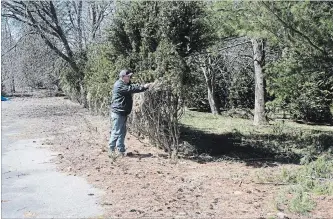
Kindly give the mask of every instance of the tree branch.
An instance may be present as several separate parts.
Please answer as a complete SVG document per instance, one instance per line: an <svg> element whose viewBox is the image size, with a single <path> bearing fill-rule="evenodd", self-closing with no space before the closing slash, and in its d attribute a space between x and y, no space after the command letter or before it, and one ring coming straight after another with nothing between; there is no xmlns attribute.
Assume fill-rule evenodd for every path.
<svg viewBox="0 0 333 219"><path fill-rule="evenodd" d="M51 17L56 26L57 32L64 46L68 57L71 61L70 63L76 72L77 70L78 72L78 68L75 63L75 68L74 66L74 62L73 58L74 56L72 51L67 40L61 27L59 26L57 14L54 6L52 1L49 2L50 6L50 9L52 17Z"/></svg>
<svg viewBox="0 0 333 219"><path fill-rule="evenodd" d="M243 42L229 46L218 49L215 51L214 52L216 52L217 50L217 52L226 50L232 48L242 45L252 42L250 41L246 41L244 42ZM206 52L198 53L191 55L189 56L193 56L193 57L202 55L206 54L210 54L213 53L213 52L207 51Z"/></svg>
<svg viewBox="0 0 333 219"><path fill-rule="evenodd" d="M326 51L323 50L318 46L313 43L310 38L303 33L299 30L295 28L291 25L290 25L275 13L265 2L261 1L260 3L270 12L286 27L290 29L292 31L298 34L306 40L311 46L319 51L323 54L327 56L328 55Z"/></svg>
<svg viewBox="0 0 333 219"><path fill-rule="evenodd" d="M12 50L17 47L17 46L20 42L21 39L28 35L32 34L32 32L28 32L30 33L27 33L20 37L14 45L9 49L1 54L1 57L3 57Z"/></svg>

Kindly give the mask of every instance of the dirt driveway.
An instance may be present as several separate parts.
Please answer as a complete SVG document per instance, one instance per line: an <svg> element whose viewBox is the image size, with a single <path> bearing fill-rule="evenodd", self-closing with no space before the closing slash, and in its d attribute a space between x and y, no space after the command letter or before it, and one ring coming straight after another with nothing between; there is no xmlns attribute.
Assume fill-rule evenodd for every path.
<svg viewBox="0 0 333 219"><path fill-rule="evenodd" d="M106 148L109 132L109 119L99 116L94 116L80 106L61 97L51 98L18 98L11 100L7 107L3 112L3 117L17 119L23 124L27 124L21 134L28 138L44 138L41 144L58 153L52 161L56 164L59 171L72 176L79 176L83 177L96 188L102 190L104 194L97 203L104 207L104 217L113 217L129 218L138 217L168 217L205 218L209 217L222 218L265 218L274 217L279 213L274 204L274 197L281 186L277 186L269 184L256 184L256 178L259 173L281 171L280 165L257 168L241 163L227 161L202 163L181 159L175 165L166 159L163 152L144 143L129 135L126 140L128 150L133 152L133 156L119 159L112 163L108 157ZM318 205L317 210L313 213L312 217L333 217L332 211L329 205Z"/></svg>

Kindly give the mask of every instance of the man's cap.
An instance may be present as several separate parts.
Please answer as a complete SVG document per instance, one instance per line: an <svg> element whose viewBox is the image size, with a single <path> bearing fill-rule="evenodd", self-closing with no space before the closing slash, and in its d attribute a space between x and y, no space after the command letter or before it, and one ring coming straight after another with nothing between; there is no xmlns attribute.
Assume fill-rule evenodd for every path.
<svg viewBox="0 0 333 219"><path fill-rule="evenodd" d="M119 75L119 77L127 76L131 76L133 73L129 70L125 69L121 71Z"/></svg>

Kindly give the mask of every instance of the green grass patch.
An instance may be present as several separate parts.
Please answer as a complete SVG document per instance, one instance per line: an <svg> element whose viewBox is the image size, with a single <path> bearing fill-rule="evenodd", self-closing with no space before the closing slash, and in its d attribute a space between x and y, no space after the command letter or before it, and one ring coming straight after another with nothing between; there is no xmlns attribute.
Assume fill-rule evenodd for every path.
<svg viewBox="0 0 333 219"><path fill-rule="evenodd" d="M331 156L324 155L319 157L316 161L313 161L303 166L296 170L288 170L284 169L281 174L276 177L275 182L282 182L290 184L290 185L280 191L278 196L276 199L276 204L278 209L282 208L287 207L289 211L294 212L305 214L313 210L316 205L311 196L320 195L333 195L333 161Z"/></svg>
<svg viewBox="0 0 333 219"><path fill-rule="evenodd" d="M193 127L197 129L211 133L219 134L228 133L233 130L238 130L244 133L251 133L253 129L252 121L244 119L227 117L216 115L210 113L206 113L193 111L186 111L185 114L181 120L181 123L188 126Z"/></svg>
<svg viewBox="0 0 333 219"><path fill-rule="evenodd" d="M283 132L287 132L299 130L299 131L320 132L333 132L332 126L311 125L301 124L295 122L289 121L270 121L270 126L264 126L259 128L253 125L253 121L248 119L236 118L220 115L214 115L210 113L207 113L187 110L181 120L182 124L196 128L201 130L218 134L221 134L229 132L234 129L236 129L244 134L255 132L266 133L273 133L276 131Z"/></svg>
<svg viewBox="0 0 333 219"><path fill-rule="evenodd" d="M322 153L326 152L331 153L333 142L333 131L331 126L325 126L301 124L289 121L270 121L270 125L258 127L253 125L253 121L247 119L233 118L226 116L219 116L201 112L191 111L186 111L184 116L180 122L183 126L181 130L183 139L196 147L199 152L206 153L213 155L233 155L239 159L260 158L283 160L289 162L302 163L310 162Z"/></svg>
<svg viewBox="0 0 333 219"><path fill-rule="evenodd" d="M323 155L316 160L304 165L296 171L290 171L284 170L281 175L282 181L289 183L300 185L307 192L312 192L319 195L333 195L333 162L332 157L327 155Z"/></svg>
<svg viewBox="0 0 333 219"><path fill-rule="evenodd" d="M284 208L286 208L291 212L306 214L310 212L316 207L316 203L313 200L310 193L309 192L305 192L303 188L300 186L291 186L289 187L281 190L277 197L275 201L276 201L277 208L280 210L287 210Z"/></svg>
<svg viewBox="0 0 333 219"><path fill-rule="evenodd" d="M325 155L320 156L314 161L305 164L299 167L293 167L283 168L280 172L276 173L268 172L270 170L264 169L260 169L257 173L257 183L270 183L274 185L281 185L281 189L278 193L275 199L276 208L280 211L289 210L287 211L306 214L312 211L316 207L316 203L313 198L318 195L333 195L333 164L332 155L325 154Z"/></svg>

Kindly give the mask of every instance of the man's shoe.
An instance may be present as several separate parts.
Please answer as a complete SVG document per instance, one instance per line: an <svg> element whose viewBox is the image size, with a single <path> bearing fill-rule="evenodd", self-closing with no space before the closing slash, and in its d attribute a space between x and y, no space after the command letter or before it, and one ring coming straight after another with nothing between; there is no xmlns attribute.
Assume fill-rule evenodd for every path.
<svg viewBox="0 0 333 219"><path fill-rule="evenodd" d="M109 158L113 158L113 160L116 156L117 155L115 151L109 151L109 155L108 153Z"/></svg>
<svg viewBox="0 0 333 219"><path fill-rule="evenodd" d="M126 153L124 152L117 151L117 157L122 157L126 156Z"/></svg>

